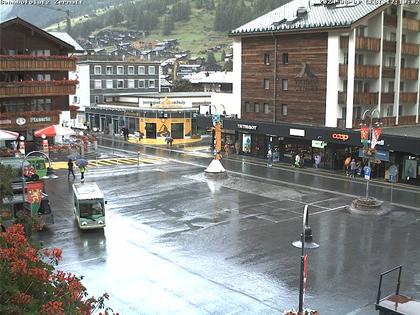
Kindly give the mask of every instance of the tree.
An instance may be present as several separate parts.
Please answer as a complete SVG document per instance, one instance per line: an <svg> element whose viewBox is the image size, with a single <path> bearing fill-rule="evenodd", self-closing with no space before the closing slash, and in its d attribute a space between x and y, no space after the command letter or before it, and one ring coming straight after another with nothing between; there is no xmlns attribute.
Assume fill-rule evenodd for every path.
<svg viewBox="0 0 420 315"><path fill-rule="evenodd" d="M186 79L178 79L173 82L172 92L186 92L194 90L190 81Z"/></svg>
<svg viewBox="0 0 420 315"><path fill-rule="evenodd" d="M207 54L206 63L206 70L217 70L218 68L218 66L213 52L209 51Z"/></svg>
<svg viewBox="0 0 420 315"><path fill-rule="evenodd" d="M4 197L10 200L13 198L13 190L11 184L12 180L17 177L17 171L15 170L10 166L6 166L2 164L0 164L0 210L2 210Z"/></svg>
<svg viewBox="0 0 420 315"><path fill-rule="evenodd" d="M167 35L171 34L174 28L174 22L172 16L168 15L165 15L163 21L163 35Z"/></svg>

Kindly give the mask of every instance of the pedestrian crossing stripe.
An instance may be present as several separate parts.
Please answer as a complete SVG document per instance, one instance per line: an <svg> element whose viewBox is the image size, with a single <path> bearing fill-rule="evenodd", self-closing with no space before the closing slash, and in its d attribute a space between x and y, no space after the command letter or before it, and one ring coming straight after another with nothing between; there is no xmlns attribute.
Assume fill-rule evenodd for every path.
<svg viewBox="0 0 420 315"><path fill-rule="evenodd" d="M89 160L88 168L91 167L109 166L116 165L134 165L138 163L141 164L154 164L158 162L158 161L162 161L164 159L158 157L151 159L153 158L149 158L141 157L140 159L134 158L125 158L121 157L123 158L111 158L105 159ZM53 169L67 169L67 162L52 162L52 165Z"/></svg>

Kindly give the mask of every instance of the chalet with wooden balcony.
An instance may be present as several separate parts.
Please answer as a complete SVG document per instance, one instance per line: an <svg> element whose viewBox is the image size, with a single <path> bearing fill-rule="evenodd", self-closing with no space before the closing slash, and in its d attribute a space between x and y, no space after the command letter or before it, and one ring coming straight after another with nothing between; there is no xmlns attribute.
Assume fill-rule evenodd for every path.
<svg viewBox="0 0 420 315"><path fill-rule="evenodd" d="M67 41L51 34L18 17L0 22L0 129L6 129L20 132L28 141L32 140L34 130L56 123L60 122L59 118L61 113L69 110L69 95L75 94L78 80L69 80L69 71L75 71L77 59L71 55L76 48Z"/></svg>

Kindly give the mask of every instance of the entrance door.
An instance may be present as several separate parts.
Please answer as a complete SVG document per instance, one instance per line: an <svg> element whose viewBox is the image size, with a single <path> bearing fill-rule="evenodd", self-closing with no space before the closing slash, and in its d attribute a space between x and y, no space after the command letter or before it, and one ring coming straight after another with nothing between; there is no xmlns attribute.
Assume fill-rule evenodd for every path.
<svg viewBox="0 0 420 315"><path fill-rule="evenodd" d="M156 123L146 123L145 130L146 128L146 138L156 139Z"/></svg>
<svg viewBox="0 0 420 315"><path fill-rule="evenodd" d="M119 126L118 119L113 119L113 130L114 134L118 134L119 132Z"/></svg>
<svg viewBox="0 0 420 315"><path fill-rule="evenodd" d="M100 128L99 128L101 132L103 132L106 126L106 117L100 117Z"/></svg>
<svg viewBox="0 0 420 315"><path fill-rule="evenodd" d="M183 139L184 137L184 127L183 123L175 123L171 124L171 137L174 139Z"/></svg>

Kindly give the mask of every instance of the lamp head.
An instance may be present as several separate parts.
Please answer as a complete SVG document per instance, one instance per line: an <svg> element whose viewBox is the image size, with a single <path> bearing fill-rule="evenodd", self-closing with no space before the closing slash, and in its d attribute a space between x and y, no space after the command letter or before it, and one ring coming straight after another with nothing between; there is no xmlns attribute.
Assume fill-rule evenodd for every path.
<svg viewBox="0 0 420 315"><path fill-rule="evenodd" d="M42 134L41 137L42 139L46 139L46 135L44 134Z"/></svg>
<svg viewBox="0 0 420 315"><path fill-rule="evenodd" d="M19 138L22 142L23 140L24 142L25 138L24 136L20 136Z"/></svg>

